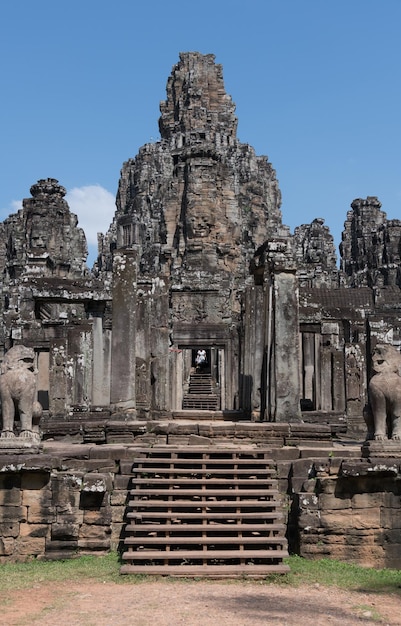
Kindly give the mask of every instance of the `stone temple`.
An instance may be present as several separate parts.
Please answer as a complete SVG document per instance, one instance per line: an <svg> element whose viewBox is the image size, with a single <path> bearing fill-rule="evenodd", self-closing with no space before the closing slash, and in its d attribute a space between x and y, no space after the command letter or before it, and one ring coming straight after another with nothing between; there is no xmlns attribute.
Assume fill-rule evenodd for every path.
<svg viewBox="0 0 401 626"><path fill-rule="evenodd" d="M107 233L99 235L98 259L91 271L86 265L87 249L85 235L64 198L66 191L54 178L41 179L33 185L22 209L0 224L1 313L0 356L19 343L34 350L37 373L37 399L44 409L40 427L43 442L63 450L57 467L77 469L66 450L72 441L78 450L104 450L105 459L110 446L124 446L123 459L129 446L197 444L214 445L241 441L281 451L274 458L287 469L284 492L295 494L305 489L313 463L298 450L315 447L318 460L324 447L325 464L315 464L315 475L324 472L334 440L363 441L367 430L364 415L371 369L371 355L377 344L401 345L401 220L388 220L377 197L353 200L345 219L338 266L333 238L321 217L296 228L293 234L282 222L280 187L271 162L238 139L234 102L225 90L221 65L216 64L213 54L182 53L168 80L165 100L160 105L160 141L146 145L122 166L113 221ZM80 530L56 532L53 520L37 554L66 554L68 543L90 550L90 540L81 537ZM292 520L299 538L290 540L302 554L317 554L299 534L302 523ZM377 562L392 565L384 546ZM14 532L14 549L0 551L2 556L14 555L18 539ZM313 538L328 536L317 524ZM359 478L370 450L363 461L358 456ZM205 359L197 364L198 351L204 351ZM116 537L123 524L114 520ZM114 480L120 470L113 470L105 463ZM93 471L81 460L87 476ZM289 474L295 479L289 489L287 482ZM103 492L109 496L107 478ZM388 469L393 477L399 470Z"/></svg>

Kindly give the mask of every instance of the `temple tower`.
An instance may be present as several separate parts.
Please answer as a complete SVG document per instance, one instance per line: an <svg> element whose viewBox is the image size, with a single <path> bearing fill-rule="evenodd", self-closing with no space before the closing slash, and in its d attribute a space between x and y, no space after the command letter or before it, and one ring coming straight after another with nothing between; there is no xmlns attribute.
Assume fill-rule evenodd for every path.
<svg viewBox="0 0 401 626"><path fill-rule="evenodd" d="M120 256L126 250L135 250L138 262L136 287L138 291L135 346L139 380L144 391L141 410L156 413L182 411L191 385L197 349L205 349L208 355L207 370L216 400L216 408L224 411L245 410L248 416L260 410L259 390L264 384L261 373L265 344L254 345L244 338L244 322L247 288L255 283L251 269L255 252L279 231L290 240L289 231L281 223L281 196L275 172L266 157L256 155L252 147L238 141L235 105L225 91L221 66L215 63L214 56L192 52L182 54L167 83L166 100L160 103L160 141L143 146L136 157L124 163L119 184L116 215L112 226L102 243L103 253L106 247L117 249ZM260 353L261 357L244 367L248 351ZM103 267L111 268L107 253L102 258ZM255 325L265 323L258 319L259 311L254 319Z"/></svg>

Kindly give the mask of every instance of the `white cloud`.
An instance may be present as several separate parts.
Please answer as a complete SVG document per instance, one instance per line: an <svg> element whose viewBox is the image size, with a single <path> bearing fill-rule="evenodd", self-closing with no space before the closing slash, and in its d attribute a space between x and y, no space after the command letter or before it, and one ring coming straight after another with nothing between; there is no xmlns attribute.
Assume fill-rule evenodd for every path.
<svg viewBox="0 0 401 626"><path fill-rule="evenodd" d="M12 200L8 208L1 209L0 212L0 221L2 221L8 218L11 214L15 214L16 213L21 209L22 209L22 200Z"/></svg>
<svg viewBox="0 0 401 626"><path fill-rule="evenodd" d="M22 200L15 200L11 202L11 209L13 213L17 213L18 211L22 209Z"/></svg>
<svg viewBox="0 0 401 626"><path fill-rule="evenodd" d="M87 185L89 186L77 187L69 190L66 199L72 212L78 215L78 225L84 230L87 240L89 246L97 244L97 232L105 233L108 229L113 219L115 211L115 196L100 185Z"/></svg>

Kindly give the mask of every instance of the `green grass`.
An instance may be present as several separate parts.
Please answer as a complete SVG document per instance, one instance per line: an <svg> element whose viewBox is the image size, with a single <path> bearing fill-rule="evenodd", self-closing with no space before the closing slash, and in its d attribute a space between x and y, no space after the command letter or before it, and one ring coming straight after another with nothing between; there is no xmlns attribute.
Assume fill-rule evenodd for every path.
<svg viewBox="0 0 401 626"><path fill-rule="evenodd" d="M119 562L117 553L112 553L105 556L84 556L63 561L44 561L32 560L24 563L4 564L0 566L0 589L4 590L13 589L26 589L37 585L41 583L71 581L75 582L89 579L104 582L120 582L123 577L119 575Z"/></svg>
<svg viewBox="0 0 401 626"><path fill-rule="evenodd" d="M292 568L290 572L282 576L268 576L265 581L296 586L302 584L328 586L335 586L342 589L374 592L381 593L397 593L401 596L401 570L367 568L360 566L329 559L308 560L298 556L292 556L284 561Z"/></svg>
<svg viewBox="0 0 401 626"><path fill-rule="evenodd" d="M143 576L120 576L119 571L120 564L117 552L104 556L86 556L64 561L39 561L33 560L25 563L9 564L0 565L0 588L3 592L12 589L28 589L47 582L83 581L91 580L99 582L112 582L120 584L138 584L155 578ZM341 589L366 591L380 593L398 593L401 597L401 570L378 569L366 568L329 559L309 560L296 556L292 556L285 560L292 570L288 574L267 576L260 584L283 584L293 586L298 586L302 584L326 586L335 586ZM189 581L184 579L176 579L176 583ZM172 582L172 580L159 578L163 582Z"/></svg>

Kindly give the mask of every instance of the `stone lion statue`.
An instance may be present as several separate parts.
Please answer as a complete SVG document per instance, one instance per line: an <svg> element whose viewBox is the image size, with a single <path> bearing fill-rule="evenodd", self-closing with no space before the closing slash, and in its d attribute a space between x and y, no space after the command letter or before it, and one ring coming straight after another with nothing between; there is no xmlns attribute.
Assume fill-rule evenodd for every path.
<svg viewBox="0 0 401 626"><path fill-rule="evenodd" d="M39 440L39 422L42 412L42 407L36 400L36 376L37 372L34 367L34 350L22 345L18 345L11 348L6 354L0 367L0 392L2 407L2 425L1 438L15 438L14 429L17 415L20 421L20 437Z"/></svg>
<svg viewBox="0 0 401 626"><path fill-rule="evenodd" d="M372 355L372 367L374 374L371 379L368 387L369 403L369 411L367 419L368 427L368 438L380 441L390 438L397 441L401 441L401 378L400 374L401 360L401 354L395 347L389 344L378 344Z"/></svg>

